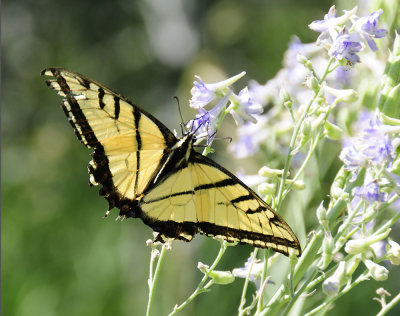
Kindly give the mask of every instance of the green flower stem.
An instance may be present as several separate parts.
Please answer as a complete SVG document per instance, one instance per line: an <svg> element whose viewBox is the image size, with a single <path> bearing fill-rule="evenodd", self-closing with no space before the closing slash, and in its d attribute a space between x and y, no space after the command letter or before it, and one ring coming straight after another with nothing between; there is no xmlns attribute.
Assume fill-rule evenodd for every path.
<svg viewBox="0 0 400 316"><path fill-rule="evenodd" d="M268 266L268 262L270 254L270 250L268 249L266 249L264 255L264 265L261 277L261 281L260 284L263 284L265 280L267 277ZM264 304L263 303L263 296L261 292L260 293L260 297L257 304L257 309L256 313L259 313Z"/></svg>
<svg viewBox="0 0 400 316"><path fill-rule="evenodd" d="M294 288L297 285L306 273L309 268L313 263L316 259L316 255L315 255L320 248L324 237L323 229L321 229L314 234L309 242L306 247L295 268L293 279ZM285 302L283 298L287 293L287 287L284 285L282 285L271 299L266 308L261 315L274 315L280 310L282 306Z"/></svg>
<svg viewBox="0 0 400 316"><path fill-rule="evenodd" d="M398 293L389 303L383 306L381 310L377 315L378 316L383 316L387 314L394 306L400 302L400 293Z"/></svg>
<svg viewBox="0 0 400 316"><path fill-rule="evenodd" d="M240 304L238 310L238 315L240 316L245 314L246 310L244 309L243 308L246 302L245 298L249 281L249 280L253 266L257 256L258 250L258 248L255 248L252 255L252 258L248 273L245 280L242 292Z"/></svg>
<svg viewBox="0 0 400 316"><path fill-rule="evenodd" d="M151 272L150 270L149 285L149 295L147 308L146 312L146 316L150 316L151 314L152 305L154 296L155 289L160 273L161 268L164 258L167 247L168 246L164 244L162 246L160 254L154 274L154 276L152 275L153 259L153 257L151 261L150 266ZM153 252L151 255L153 256Z"/></svg>
<svg viewBox="0 0 400 316"><path fill-rule="evenodd" d="M208 271L204 275L202 279L195 290L190 296L187 300L180 305L175 307L173 311L168 315L171 316L177 314L175 313L181 310L186 306L198 295L204 292L213 284L213 280L211 280L204 286L203 286L208 279L209 278L209 274L213 271L221 259L228 246L228 244L226 241L222 241L221 244L218 254L216 258Z"/></svg>
<svg viewBox="0 0 400 316"><path fill-rule="evenodd" d="M309 102L306 108L297 122L294 129L290 143L289 147L289 151L285 162L284 169L281 179L277 196L276 211L278 214L283 200L283 196L284 188L288 174L290 164L293 156L293 152L295 147L296 141L302 125L305 119L309 113L308 113L312 105L317 98L321 90L321 86L320 84L317 90L315 91L314 95ZM323 75L319 80L319 83L321 84L329 73L329 69L334 60L332 57L329 61L327 66Z"/></svg>

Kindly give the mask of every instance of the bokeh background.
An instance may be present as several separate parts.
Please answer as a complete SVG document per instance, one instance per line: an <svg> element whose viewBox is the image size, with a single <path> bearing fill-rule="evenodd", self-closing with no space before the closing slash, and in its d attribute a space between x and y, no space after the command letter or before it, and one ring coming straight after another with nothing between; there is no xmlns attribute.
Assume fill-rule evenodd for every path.
<svg viewBox="0 0 400 316"><path fill-rule="evenodd" d="M86 168L90 152L77 141L59 106L60 98L46 87L39 73L44 67L64 67L84 74L123 94L159 118L171 129L178 128L180 119L173 96L178 96L186 119L193 117L194 112L187 106L194 75L201 75L205 81L217 81L245 70L248 76L239 83L241 89L249 78L264 83L277 72L291 36L295 33L304 42L312 42L318 36L306 27L311 21L323 18L333 1L260 0L238 1L153 0L83 1L26 0L16 1L7 0L2 3L2 188L2 315L144 315L148 292L147 283L150 250L144 242L152 236L152 231L139 220L115 221L116 211L107 219L102 218L108 203L98 195L98 188L89 188ZM175 242L167 255L155 297L154 315L166 315L193 291L202 275L196 268L198 262L211 263L220 247L216 241L199 235L192 243ZM211 294L200 295L180 315L233 315L237 311L243 280L236 280L232 285L214 287ZM383 286L391 291L399 280L363 284L349 297L342 297L330 315L375 314L379 307L372 299L378 287ZM284 215L295 231L302 230L299 207L308 208L309 228L315 220L315 207L330 187L321 184L321 195L286 211ZM232 159L226 149L227 142L218 142L214 158L235 172L248 166L253 173L261 165ZM243 265L252 249L246 245L229 249L218 269L230 270ZM338 164L327 174L329 182L337 170ZM275 271L274 278L283 278L286 271ZM234 131L224 129L224 135L234 135ZM304 246L306 236L300 232L300 238ZM350 0L343 9L350 9L352 5Z"/></svg>

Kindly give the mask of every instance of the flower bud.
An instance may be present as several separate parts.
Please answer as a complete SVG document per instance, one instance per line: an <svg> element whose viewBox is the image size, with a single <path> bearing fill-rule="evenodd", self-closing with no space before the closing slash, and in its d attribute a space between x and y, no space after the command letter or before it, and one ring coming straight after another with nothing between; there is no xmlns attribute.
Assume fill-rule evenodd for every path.
<svg viewBox="0 0 400 316"><path fill-rule="evenodd" d="M283 170L281 169L273 169L266 167L268 166L263 166L258 172L259 175L265 177L274 177L279 176L283 174Z"/></svg>
<svg viewBox="0 0 400 316"><path fill-rule="evenodd" d="M297 55L297 61L301 64L305 65L305 64L310 61L303 55L299 53Z"/></svg>
<svg viewBox="0 0 400 316"><path fill-rule="evenodd" d="M323 202L321 202L321 203L317 209L316 214L319 222L326 232L327 230L328 232L328 223L327 214L326 210L323 205Z"/></svg>
<svg viewBox="0 0 400 316"><path fill-rule="evenodd" d="M304 120L304 121L301 128L301 144L303 145L311 138L312 132L312 125L310 117Z"/></svg>
<svg viewBox="0 0 400 316"><path fill-rule="evenodd" d="M286 89L282 88L281 88L279 92L279 96L282 102L285 103L289 101L291 101L291 99L290 95L287 91Z"/></svg>
<svg viewBox="0 0 400 316"><path fill-rule="evenodd" d="M310 75L310 76L307 77L306 82L307 87L311 89L316 92L319 90L320 83L318 81L315 77Z"/></svg>
<svg viewBox="0 0 400 316"><path fill-rule="evenodd" d="M214 271L210 271L208 275L211 277L216 284L221 284L223 285L232 283L235 279L234 275L229 271L222 271L212 270Z"/></svg>
<svg viewBox="0 0 400 316"><path fill-rule="evenodd" d="M233 274L229 271L226 271L210 270L209 266L200 262L199 261L197 268L204 274L208 274L209 277L213 279L214 283L219 284L228 284L233 282L235 278Z"/></svg>
<svg viewBox="0 0 400 316"><path fill-rule="evenodd" d="M400 265L400 245L394 241L393 240L389 240L389 242L388 242L390 247L387 252L387 255L393 265Z"/></svg>
<svg viewBox="0 0 400 316"><path fill-rule="evenodd" d="M368 269L371 276L371 277L377 281L383 281L387 279L389 271L385 268L382 266L375 263L368 259L364 262Z"/></svg>
<svg viewBox="0 0 400 316"><path fill-rule="evenodd" d="M322 244L322 254L321 261L319 265L320 270L321 269L325 269L328 266L332 259L332 255L334 248L334 242L331 234L329 233L325 233L325 237Z"/></svg>
<svg viewBox="0 0 400 316"><path fill-rule="evenodd" d="M358 94L355 90L351 89L335 89L330 87L325 84L324 85L324 90L330 94L331 94L337 97L337 102L343 102L350 103L356 101L358 98Z"/></svg>
<svg viewBox="0 0 400 316"><path fill-rule="evenodd" d="M322 286L323 292L327 295L328 295L332 296L337 294L344 281L345 277L345 263L344 261L340 261L336 270L333 275L329 277L323 282Z"/></svg>
<svg viewBox="0 0 400 316"><path fill-rule="evenodd" d="M333 182L331 187L330 194L334 199L337 199L341 197L341 196L344 192L344 190L348 177L352 174L348 171L343 167L342 167L337 174Z"/></svg>
<svg viewBox="0 0 400 316"><path fill-rule="evenodd" d="M352 240L351 240L347 242L345 247L345 251L349 254L355 255L359 253L362 253L369 249L372 244L377 242L387 237L392 229L389 228L383 233L376 235L369 236L369 237Z"/></svg>

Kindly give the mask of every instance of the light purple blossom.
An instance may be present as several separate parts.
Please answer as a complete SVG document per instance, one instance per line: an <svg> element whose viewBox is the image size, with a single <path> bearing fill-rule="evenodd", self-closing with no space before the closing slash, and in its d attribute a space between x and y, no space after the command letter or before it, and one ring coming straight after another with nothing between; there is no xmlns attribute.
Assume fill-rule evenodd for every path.
<svg viewBox="0 0 400 316"><path fill-rule="evenodd" d="M328 52L329 55L334 57L338 60L346 59L352 64L360 62L360 57L356 54L362 50L362 46L360 42L356 40L356 36L350 34L346 34L344 29L336 38Z"/></svg>
<svg viewBox="0 0 400 316"><path fill-rule="evenodd" d="M253 100L250 95L247 87L240 91L239 95L232 94L232 98L235 102L230 104L230 113L233 117L237 125L243 125L245 121L249 121L253 123L257 122L256 118L252 115L263 113L263 107L258 103Z"/></svg>
<svg viewBox="0 0 400 316"><path fill-rule="evenodd" d="M194 86L191 90L192 97L190 101L190 106L193 108L201 108L208 104L209 103L216 97L215 90L210 87L211 86L205 84L199 76L195 76L197 79L197 81L194 81Z"/></svg>
<svg viewBox="0 0 400 316"><path fill-rule="evenodd" d="M371 204L375 202L383 202L387 201L388 197L388 194L384 192L380 192L380 188L378 182L375 180L363 185L363 186L359 187L355 187L353 190L353 194L358 197Z"/></svg>
<svg viewBox="0 0 400 316"><path fill-rule="evenodd" d="M205 84L200 76L195 76L197 79L197 81L194 81L194 85L191 91L192 97L190 101L190 107L198 109L203 107L210 103L213 100L218 97L223 97L227 93L228 87L245 75L245 72L238 73L239 74L225 80L215 83Z"/></svg>
<svg viewBox="0 0 400 316"><path fill-rule="evenodd" d="M310 25L309 23L309 28L313 30L321 33L317 41L317 45L325 40L330 40L336 38L338 32L336 29L348 21L354 15L358 8L356 7L349 11L344 11L343 15L337 18L337 12L335 6L332 6L329 10L329 12L324 16L324 20L319 20L313 21Z"/></svg>
<svg viewBox="0 0 400 316"><path fill-rule="evenodd" d="M191 120L187 125L191 132L194 132L197 138L207 137L207 146L211 143L215 136L217 130L217 126L221 113L225 108L229 98L230 94L229 92L214 108L209 111L202 108L198 108L199 114L196 114L195 119Z"/></svg>
<svg viewBox="0 0 400 316"><path fill-rule="evenodd" d="M382 165L390 165L395 156L395 152L391 140L390 136L386 133L384 128L376 118L375 122L372 118L369 122L368 126L364 127L359 136L347 142L340 155L340 158L344 163L346 170L355 172L355 176L362 167Z"/></svg>
<svg viewBox="0 0 400 316"><path fill-rule="evenodd" d="M377 29L377 23L379 18L383 12L381 8L368 16L359 18L356 22L356 29L364 39L365 39L369 46L373 51L377 51L377 46L373 38L380 38L385 37L388 33L386 29Z"/></svg>
<svg viewBox="0 0 400 316"><path fill-rule="evenodd" d="M264 263L259 261L260 260L255 260L255 262L253 263L249 278L250 281L255 283L255 284L258 290L259 289L261 284L261 280L262 272L264 268ZM246 279L249 273L249 272L251 265L251 257L249 257L247 261L244 266L245 267L237 268L233 269L232 274L236 277L242 278ZM272 281L268 281L267 283L273 283Z"/></svg>

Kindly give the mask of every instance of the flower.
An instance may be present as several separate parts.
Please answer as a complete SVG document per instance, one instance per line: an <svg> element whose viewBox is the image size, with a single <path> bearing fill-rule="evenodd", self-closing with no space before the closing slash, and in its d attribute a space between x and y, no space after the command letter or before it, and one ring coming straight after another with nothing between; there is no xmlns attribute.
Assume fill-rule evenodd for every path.
<svg viewBox="0 0 400 316"><path fill-rule="evenodd" d="M377 51L377 46L373 38L381 38L386 36L388 32L386 29L377 29L377 22L379 18L383 12L381 8L366 17L362 17L357 20L355 24L356 26L356 30L360 33L361 37L365 39L369 46L373 51Z"/></svg>
<svg viewBox="0 0 400 316"><path fill-rule="evenodd" d="M353 190L353 195L360 197L362 199L368 203L381 202L386 202L388 198L388 194L384 192L380 192L379 189L379 185L377 181L375 180L363 185L362 187L355 187Z"/></svg>
<svg viewBox="0 0 400 316"><path fill-rule="evenodd" d="M229 91L224 98L212 109L208 111L200 107L198 108L199 114L196 114L195 119L188 122L187 126L198 138L207 137L207 145L209 145L212 141L215 136L217 130L219 119L221 113L225 108L229 98L230 94Z"/></svg>
<svg viewBox="0 0 400 316"><path fill-rule="evenodd" d="M257 259L253 260L253 253L245 263L244 267L238 268L233 269L232 274L236 277L242 278L246 279L249 274L249 280L255 283L258 290L261 284L261 280L262 274L264 267L264 263ZM268 267L272 266L276 261L280 255L277 253L268 258ZM266 283L274 284L274 282L269 280L268 277ZM249 271L251 267L250 276Z"/></svg>
<svg viewBox="0 0 400 316"><path fill-rule="evenodd" d="M252 114L261 114L263 111L263 107L252 99L249 94L248 88L246 87L239 92L239 95L232 93L231 101L231 105L229 107L229 112L233 117L237 125L243 125L244 121L249 121L256 124L257 120Z"/></svg>
<svg viewBox="0 0 400 316"><path fill-rule="evenodd" d="M191 90L192 97L190 101L190 107L198 109L203 107L210 103L211 101L219 96L223 96L226 89L235 82L245 75L244 71L239 74L223 81L215 83L209 84L204 83L200 76L195 76L197 79L197 81L194 81L194 86Z"/></svg>
<svg viewBox="0 0 400 316"><path fill-rule="evenodd" d="M370 273L371 277L377 281L383 281L387 279L389 271L384 267L375 263L368 259L364 261L364 262Z"/></svg>
<svg viewBox="0 0 400 316"><path fill-rule="evenodd" d="M362 128L358 137L346 141L339 158L344 162L345 170L354 172L353 179L354 181L358 172L362 167L375 166L390 165L395 156L395 152L388 132L389 130L376 119L367 119L364 114L364 119L360 119L357 124Z"/></svg>
<svg viewBox="0 0 400 316"><path fill-rule="evenodd" d="M352 64L360 62L360 58L356 53L360 52L363 47L361 43L357 41L355 36L351 34L346 33L344 28L338 35L332 44L332 45L328 52L329 55L336 58L339 61L345 59Z"/></svg>
<svg viewBox="0 0 400 316"><path fill-rule="evenodd" d="M337 12L335 6L332 6L324 17L324 20L319 20L313 21L310 25L309 23L309 28L313 30L321 33L317 40L317 45L325 40L336 38L338 33L336 29L340 26L347 22L350 18L354 16L358 8L356 7L349 11L344 10L344 14L337 18Z"/></svg>

